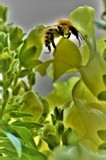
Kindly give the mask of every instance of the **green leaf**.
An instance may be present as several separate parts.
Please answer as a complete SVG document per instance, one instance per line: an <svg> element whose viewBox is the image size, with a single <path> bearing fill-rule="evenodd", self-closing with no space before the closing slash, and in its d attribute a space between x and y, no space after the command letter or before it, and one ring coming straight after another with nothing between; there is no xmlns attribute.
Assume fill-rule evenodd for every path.
<svg viewBox="0 0 106 160"><path fill-rule="evenodd" d="M84 66L88 64L86 63L89 63L90 50L87 44L83 44L85 45L82 45L81 52L82 52L81 57L82 55L82 65Z"/></svg>
<svg viewBox="0 0 106 160"><path fill-rule="evenodd" d="M17 154L15 150L15 147L12 145L10 140L6 137L1 137L0 140L0 147L1 145L0 149L0 153L4 155L2 156L4 157L0 156L0 160L5 158L5 159L9 160L13 159L14 160L19 160L19 156ZM22 154L20 158L20 160L30 160L26 158L28 157L23 156L23 146L21 147L22 149ZM9 155L9 159L8 157Z"/></svg>
<svg viewBox="0 0 106 160"><path fill-rule="evenodd" d="M66 39L62 38L57 45L56 49L54 53L54 61L53 65L54 69L54 80L58 79L58 78L71 69L75 69L79 68L79 67L81 64L81 56L80 52L78 48L73 42L68 39Z"/></svg>
<svg viewBox="0 0 106 160"><path fill-rule="evenodd" d="M7 156L3 158L5 158L9 156L9 158L11 158L13 160L19 160L19 158L16 153L16 152L11 151L9 148L3 148L2 147L1 152L5 155ZM22 156L21 156L20 160L30 160L26 158L28 157Z"/></svg>
<svg viewBox="0 0 106 160"><path fill-rule="evenodd" d="M0 34L0 51L1 53L4 49L4 48L9 46L8 39L8 35L1 31Z"/></svg>
<svg viewBox="0 0 106 160"><path fill-rule="evenodd" d="M10 66L11 61L11 57L7 51L6 51L1 54L0 55L0 72L3 73L7 72Z"/></svg>
<svg viewBox="0 0 106 160"><path fill-rule="evenodd" d="M12 83L14 79L14 75L12 73L11 76L7 77L9 78L5 80L5 87L8 88L9 88Z"/></svg>
<svg viewBox="0 0 106 160"><path fill-rule="evenodd" d="M103 57L105 60L106 62L106 47L103 53Z"/></svg>
<svg viewBox="0 0 106 160"><path fill-rule="evenodd" d="M44 155L38 151L32 148L31 148L24 146L23 147L23 155L29 160L48 160L48 158ZM22 160L23 160L23 159L22 158Z"/></svg>
<svg viewBox="0 0 106 160"><path fill-rule="evenodd" d="M29 129L34 128L39 128L43 127L43 125L39 123L33 122L29 122L25 121L27 122L15 121L17 122L13 122L12 125L17 126L23 127L23 126Z"/></svg>
<svg viewBox="0 0 106 160"><path fill-rule="evenodd" d="M11 50L15 50L21 45L23 36L23 29L19 27L15 27L11 29L10 34L10 48Z"/></svg>
<svg viewBox="0 0 106 160"><path fill-rule="evenodd" d="M19 135L27 146L30 147L34 149L36 149L36 145L30 130L29 130L23 126L22 127L16 126L12 126L13 128Z"/></svg>
<svg viewBox="0 0 106 160"><path fill-rule="evenodd" d="M22 148L21 143L17 137L16 137L12 134L8 132L5 132L6 135L12 144L15 148L19 158L21 157L22 153Z"/></svg>
<svg viewBox="0 0 106 160"><path fill-rule="evenodd" d="M25 90L23 91L27 91L25 92L29 91L29 87L26 81L22 80L21 80L20 84L21 82L21 87Z"/></svg>
<svg viewBox="0 0 106 160"><path fill-rule="evenodd" d="M101 96L98 95L101 93L105 91L106 91L106 86L103 80L103 78L106 72L106 64L104 60L101 56L100 54L96 53L93 59L89 62L87 66L82 66L80 69L81 77L84 82L86 85L95 96L103 100L106 100L105 96L103 99ZM94 64L96 65L96 69L95 70Z"/></svg>
<svg viewBox="0 0 106 160"><path fill-rule="evenodd" d="M36 46L33 46L29 48L24 50L21 52L20 51L19 58L20 62L23 67L28 68L33 68L42 63L41 62L41 61L36 59L36 54L37 50Z"/></svg>
<svg viewBox="0 0 106 160"><path fill-rule="evenodd" d="M42 25L40 25L38 26L30 32L28 36L24 42L24 43L20 52L19 57L22 67L23 65L26 68L33 68L37 66L39 61L38 60L39 57L43 48L42 35L42 33L45 27Z"/></svg>
<svg viewBox="0 0 106 160"><path fill-rule="evenodd" d="M104 60L105 58L104 51L106 48L106 35L102 36L97 39L97 44L96 42L97 46L97 49L100 55L103 56Z"/></svg>
<svg viewBox="0 0 106 160"><path fill-rule="evenodd" d="M60 106L70 101L72 101L72 91L73 87L75 84L79 79L78 77L74 77L69 79L68 80L63 82L61 81L55 82L53 85L53 90L52 92L48 94L46 98L49 104L50 108L51 109L52 109L56 106Z"/></svg>
<svg viewBox="0 0 106 160"><path fill-rule="evenodd" d="M31 30L27 38L26 39L23 47L22 50L30 48L34 46L36 46L37 49L36 58L38 58L42 49L42 35L44 31L45 27L44 25L40 25L36 26L33 30Z"/></svg>
<svg viewBox="0 0 106 160"><path fill-rule="evenodd" d="M12 151L15 152L16 151L14 145L13 145L8 137L4 137L0 135L0 146L2 146L4 148L8 148ZM1 149L1 148L0 147L0 149Z"/></svg>
<svg viewBox="0 0 106 160"><path fill-rule="evenodd" d="M35 121L35 122L38 121L41 116L43 112L43 105L40 99L37 94L33 93L35 92L29 91L31 92L27 92L23 97L23 101L22 110L23 111L27 113L29 113L33 115L33 119L32 117L27 118L23 118L24 120Z"/></svg>
<svg viewBox="0 0 106 160"><path fill-rule="evenodd" d="M0 160L12 160L10 159L14 157L7 156L3 157L1 157L0 155ZM15 159L13 159L13 160L14 160Z"/></svg>
<svg viewBox="0 0 106 160"><path fill-rule="evenodd" d="M76 29L77 27L77 29L83 37L84 39L87 43L90 48L91 52L91 54L89 60L93 58L91 57L93 57L96 50L95 35L95 28L94 24L95 12L94 8L85 5L85 6L78 7L77 9L70 13L69 18L72 24Z"/></svg>
<svg viewBox="0 0 106 160"><path fill-rule="evenodd" d="M3 94L3 100L2 105L2 109L5 109L7 101L8 101L9 97L9 92L10 91L6 90L5 91Z"/></svg>
<svg viewBox="0 0 106 160"><path fill-rule="evenodd" d="M88 148L94 150L92 151L97 151L98 148L103 142L99 136L98 136L97 132L100 130L106 129L106 108L103 102L99 101L90 91L85 85L81 79L80 81L76 83L73 90L73 94L74 104L73 110L71 105L70 108L67 109L67 113L65 110L65 124L77 131L78 134L82 137L80 141L82 143Z"/></svg>
<svg viewBox="0 0 106 160"><path fill-rule="evenodd" d="M13 88L12 93L14 96L18 95L21 89L21 87L22 87L20 82Z"/></svg>
<svg viewBox="0 0 106 160"><path fill-rule="evenodd" d="M48 68L49 66L53 61L54 60L50 60L43 62L35 68L35 71L39 72L41 75L41 76L45 76Z"/></svg>
<svg viewBox="0 0 106 160"><path fill-rule="evenodd" d="M20 109L20 104L18 103L14 104L7 105L9 106L5 108L5 113L9 113L13 111L16 111L14 112L18 111L19 107ZM13 99L12 100L13 102Z"/></svg>
<svg viewBox="0 0 106 160"><path fill-rule="evenodd" d="M7 19L7 13L8 9L7 6L0 5L0 23L3 22L5 23Z"/></svg>
<svg viewBox="0 0 106 160"><path fill-rule="evenodd" d="M96 45L98 53L106 60L106 56L105 52L106 46L106 36L105 35L100 37L99 37L96 42ZM81 53L82 57L82 63L84 66L88 64L86 63L89 63L90 49L88 45L86 44L84 44L81 49L82 55Z"/></svg>
<svg viewBox="0 0 106 160"><path fill-rule="evenodd" d="M25 112L13 111L9 113L11 117L16 118L28 116L31 116L32 118L33 115Z"/></svg>
<svg viewBox="0 0 106 160"><path fill-rule="evenodd" d="M36 73L32 71L27 77L28 78L28 82L31 88L34 84L35 86L36 79L35 74Z"/></svg>
<svg viewBox="0 0 106 160"><path fill-rule="evenodd" d="M31 71L28 69L24 69L20 71L19 74L19 78L22 78L28 75L28 73L29 75Z"/></svg>

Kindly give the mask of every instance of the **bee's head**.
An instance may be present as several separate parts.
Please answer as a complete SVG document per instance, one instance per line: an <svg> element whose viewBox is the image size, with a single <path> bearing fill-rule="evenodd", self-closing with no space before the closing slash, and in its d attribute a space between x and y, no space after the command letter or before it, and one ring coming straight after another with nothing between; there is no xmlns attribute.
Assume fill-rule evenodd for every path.
<svg viewBox="0 0 106 160"><path fill-rule="evenodd" d="M60 19L57 21L57 25L58 29L60 35L66 38L69 37L70 30L71 22L68 20L64 19Z"/></svg>

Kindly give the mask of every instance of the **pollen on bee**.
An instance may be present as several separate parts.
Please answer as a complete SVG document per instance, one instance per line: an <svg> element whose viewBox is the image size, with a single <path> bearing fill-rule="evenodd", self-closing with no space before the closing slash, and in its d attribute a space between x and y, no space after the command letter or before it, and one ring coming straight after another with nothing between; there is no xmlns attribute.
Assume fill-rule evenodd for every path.
<svg viewBox="0 0 106 160"><path fill-rule="evenodd" d="M58 25L63 25L61 26L67 25L68 26L72 25L70 21L66 19L59 19L56 21Z"/></svg>

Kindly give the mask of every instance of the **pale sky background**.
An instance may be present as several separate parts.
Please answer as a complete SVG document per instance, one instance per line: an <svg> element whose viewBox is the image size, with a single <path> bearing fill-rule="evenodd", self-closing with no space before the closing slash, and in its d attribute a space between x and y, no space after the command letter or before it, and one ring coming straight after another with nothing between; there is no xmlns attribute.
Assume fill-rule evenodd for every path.
<svg viewBox="0 0 106 160"><path fill-rule="evenodd" d="M63 17L68 17L69 13L73 10L79 6L84 5L89 5L95 8L98 12L98 14L99 14L103 6L102 0L0 0L0 4L4 4L8 6L9 8L9 21L11 21L15 22L19 25L23 27L25 30L29 30L36 25L42 23L46 24L52 22L58 18Z"/></svg>
<svg viewBox="0 0 106 160"><path fill-rule="evenodd" d="M97 19L98 19L103 9L103 4L102 0L0 0L0 4L4 4L8 6L9 10L9 13L8 22L13 22L17 25L21 26L26 32L28 31L37 25L42 23L46 25L54 22L56 19L64 17L68 17L69 13L78 7L78 6L85 5L85 4L94 7L97 12L97 16L96 14ZM52 86L51 83L52 85L51 79L47 77L43 77L43 79L39 74L37 80L36 89L41 95L45 95L51 90ZM100 34L102 33L101 31Z"/></svg>

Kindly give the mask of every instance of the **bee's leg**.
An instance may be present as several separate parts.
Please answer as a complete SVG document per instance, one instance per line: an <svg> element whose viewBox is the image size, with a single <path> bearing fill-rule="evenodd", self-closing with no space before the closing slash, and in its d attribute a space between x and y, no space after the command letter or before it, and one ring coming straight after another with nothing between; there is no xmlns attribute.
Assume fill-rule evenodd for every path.
<svg viewBox="0 0 106 160"><path fill-rule="evenodd" d="M76 36L75 34L77 41L78 39L79 46L80 48L81 44L81 38L80 40L78 33Z"/></svg>
<svg viewBox="0 0 106 160"><path fill-rule="evenodd" d="M73 34L74 34L79 43L79 48L81 45L81 39L79 38L79 34L77 30L75 29L77 28L71 27L70 28L70 29L72 33Z"/></svg>
<svg viewBox="0 0 106 160"><path fill-rule="evenodd" d="M51 48L50 43L47 39L45 42L45 46L48 48L49 52L48 53L52 52L51 51Z"/></svg>
<svg viewBox="0 0 106 160"><path fill-rule="evenodd" d="M56 49L56 46L53 39L52 44L53 48Z"/></svg>
<svg viewBox="0 0 106 160"><path fill-rule="evenodd" d="M53 35L52 33L50 38L53 48L56 49L56 46L54 40L54 33Z"/></svg>
<svg viewBox="0 0 106 160"><path fill-rule="evenodd" d="M49 51L50 54L51 51L51 46L49 44L47 47Z"/></svg>

